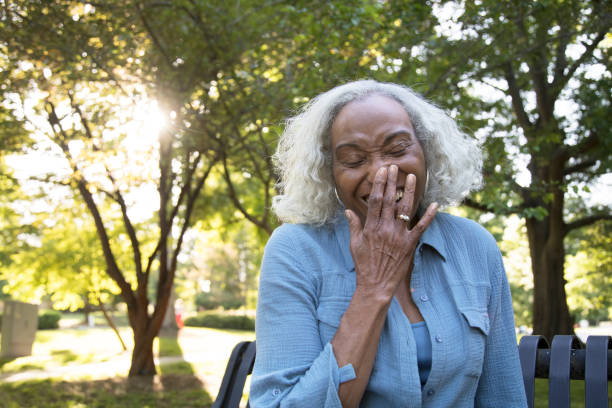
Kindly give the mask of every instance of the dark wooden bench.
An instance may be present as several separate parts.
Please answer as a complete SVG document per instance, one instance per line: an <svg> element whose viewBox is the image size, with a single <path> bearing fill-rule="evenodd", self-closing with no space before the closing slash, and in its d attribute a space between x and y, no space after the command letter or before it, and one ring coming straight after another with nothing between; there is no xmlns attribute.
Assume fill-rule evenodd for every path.
<svg viewBox="0 0 612 408"><path fill-rule="evenodd" d="M255 357L256 345L255 341L245 341L237 344L234 348L230 356L222 381L219 392L211 408L238 408L243 394L244 385L246 381L247 376L251 374ZM247 408L249 408L248 401Z"/></svg>
<svg viewBox="0 0 612 408"><path fill-rule="evenodd" d="M534 408L535 378L548 378L549 386L549 406L557 408L570 408L570 379L585 381L585 408L607 408L611 405L608 396L608 381L612 379L612 338L608 336L588 336L585 348L576 336L558 335L553 338L551 347L543 336L523 336L518 347L523 377L529 408ZM212 408L238 408L241 400L246 379L252 370L255 357L255 341L251 342L242 342L236 345L229 359L219 392Z"/></svg>

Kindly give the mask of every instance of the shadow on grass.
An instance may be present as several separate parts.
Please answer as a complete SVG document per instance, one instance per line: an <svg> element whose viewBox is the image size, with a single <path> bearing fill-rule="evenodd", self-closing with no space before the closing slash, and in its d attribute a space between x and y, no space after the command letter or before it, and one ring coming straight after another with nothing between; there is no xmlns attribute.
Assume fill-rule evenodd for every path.
<svg viewBox="0 0 612 408"><path fill-rule="evenodd" d="M166 388L173 388L177 385L173 384L178 380L182 381L191 388L197 388L204 389L204 385L201 379L195 373L193 366L184 359L182 349L178 341L178 331L161 331L159 338L159 353L160 363L159 367L161 384ZM163 362L165 357L171 358L172 362Z"/></svg>
<svg viewBox="0 0 612 408"><path fill-rule="evenodd" d="M208 408L211 404L211 398L202 387L194 388L189 384L178 380L173 382L172 387L163 386L157 381L144 380L142 383L124 378L113 378L102 380L86 380L72 381L40 380L0 384L0 407L46 407L55 408L71 406L119 407L191 407L196 406Z"/></svg>

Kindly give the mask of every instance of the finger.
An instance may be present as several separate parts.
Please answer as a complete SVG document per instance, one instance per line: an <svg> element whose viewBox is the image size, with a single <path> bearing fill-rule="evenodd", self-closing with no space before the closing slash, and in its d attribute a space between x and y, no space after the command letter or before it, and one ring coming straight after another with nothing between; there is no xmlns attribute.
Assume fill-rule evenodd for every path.
<svg viewBox="0 0 612 408"><path fill-rule="evenodd" d="M396 189L397 183L398 169L396 165L391 165L388 170L388 175L384 193L383 203L382 210L381 218L384 220L393 220L395 216L395 211Z"/></svg>
<svg viewBox="0 0 612 408"><path fill-rule="evenodd" d="M416 186L416 178L414 174L410 174L406 176L406 181L404 187L404 191L403 196L398 205L398 215L403 214L411 216L414 203L414 198Z"/></svg>
<svg viewBox="0 0 612 408"><path fill-rule="evenodd" d="M411 239L413 239L417 242L426 229L427 229L435 217L438 208L438 204L439 203L435 202L430 204L425 212L417 224L410 231L411 235Z"/></svg>
<svg viewBox="0 0 612 408"><path fill-rule="evenodd" d="M365 227L366 229L375 227L379 222L383 198L384 190L387 178L387 167L381 167L377 172L375 176L374 181L368 200L368 211L366 216Z"/></svg>

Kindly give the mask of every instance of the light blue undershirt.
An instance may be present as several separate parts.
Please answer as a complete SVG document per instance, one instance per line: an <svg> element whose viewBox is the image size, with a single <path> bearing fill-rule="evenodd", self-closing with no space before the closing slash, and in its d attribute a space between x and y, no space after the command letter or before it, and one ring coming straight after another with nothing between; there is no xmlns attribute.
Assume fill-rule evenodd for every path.
<svg viewBox="0 0 612 408"><path fill-rule="evenodd" d="M430 372L432 360L432 348L429 331L425 322L412 323L411 325L416 343L418 369L421 385L421 386L425 385Z"/></svg>

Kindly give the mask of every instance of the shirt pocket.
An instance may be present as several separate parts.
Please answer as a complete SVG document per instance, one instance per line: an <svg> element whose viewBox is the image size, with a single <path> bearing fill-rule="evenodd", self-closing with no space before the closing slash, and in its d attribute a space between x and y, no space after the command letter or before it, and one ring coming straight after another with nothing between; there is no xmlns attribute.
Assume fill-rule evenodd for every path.
<svg viewBox="0 0 612 408"><path fill-rule="evenodd" d="M324 345L331 341L340 324L340 322L350 303L351 298L337 297L332 298L321 298L317 310L317 315L321 344Z"/></svg>
<svg viewBox="0 0 612 408"><path fill-rule="evenodd" d="M467 335L465 341L465 345L468 357L466 364L467 375L474 377L480 377L484 361L487 336L489 335L490 325L489 317L486 310L482 310L462 309L460 312L464 319L467 325Z"/></svg>

